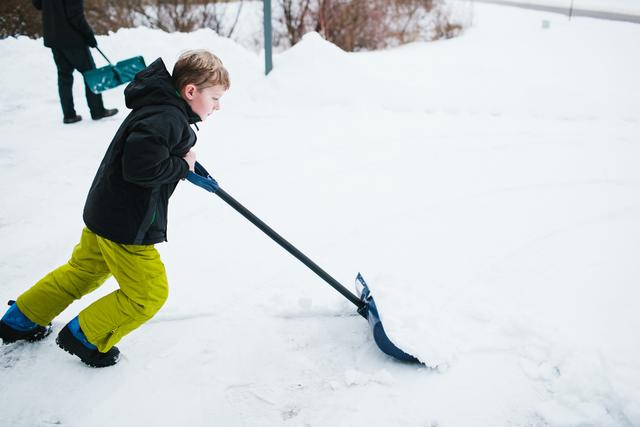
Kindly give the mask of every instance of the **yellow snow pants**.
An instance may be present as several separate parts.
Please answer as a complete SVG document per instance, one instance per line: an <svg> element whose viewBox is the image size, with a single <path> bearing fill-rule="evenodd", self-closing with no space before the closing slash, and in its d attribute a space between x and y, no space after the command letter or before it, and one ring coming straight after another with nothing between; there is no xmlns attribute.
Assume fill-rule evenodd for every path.
<svg viewBox="0 0 640 427"><path fill-rule="evenodd" d="M32 321L44 327L74 301L91 292L101 285L113 274L120 288L96 301L79 314L79 324L89 342L97 346L99 351L106 352L126 335L150 319L162 307L168 296L168 285L165 269L158 252L153 245L131 245L119 244L99 236L84 227L79 245L75 247L68 263L52 271L19 297L16 302L20 310Z"/></svg>

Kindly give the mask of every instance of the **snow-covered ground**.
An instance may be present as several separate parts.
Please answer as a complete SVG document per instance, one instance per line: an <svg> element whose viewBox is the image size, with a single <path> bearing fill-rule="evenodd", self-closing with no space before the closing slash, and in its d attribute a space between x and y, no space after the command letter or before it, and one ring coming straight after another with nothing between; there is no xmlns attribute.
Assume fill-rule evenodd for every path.
<svg viewBox="0 0 640 427"><path fill-rule="evenodd" d="M487 5L475 5L473 27L455 40L419 43L381 52L347 54L313 34L275 58L275 69L267 79L262 74L262 57L208 31L174 35L140 28L98 38L102 49L118 59L142 53L148 63L161 55L170 68L181 50L205 46L220 55L232 74L232 88L223 99L223 109L200 127L197 156L228 191L348 287L360 270L371 285L391 339L432 368L399 364L376 349L367 324L343 298L216 197L183 182L172 199L168 243L158 245L169 273L171 298L156 318L120 342L124 358L117 367L92 370L56 347L53 335L42 343L0 347L0 426L401 426L640 426L640 167L640 62L638 25L578 18L569 21L558 15ZM0 85L0 298L12 299L54 267L66 261L82 230L81 213L87 190L109 141L125 115L121 88L106 93L106 105L124 110L113 119L62 126L57 96L55 69L50 53L40 42L21 38L0 41L3 76ZM68 309L54 323L56 332L85 306L117 286L112 282ZM75 85L78 113L89 117L80 84Z"/></svg>
<svg viewBox="0 0 640 427"><path fill-rule="evenodd" d="M527 5L548 6L569 9L572 5L574 9L594 11L635 15L640 15L640 0L504 0L508 2ZM453 0L456 1L474 1L472 0Z"/></svg>

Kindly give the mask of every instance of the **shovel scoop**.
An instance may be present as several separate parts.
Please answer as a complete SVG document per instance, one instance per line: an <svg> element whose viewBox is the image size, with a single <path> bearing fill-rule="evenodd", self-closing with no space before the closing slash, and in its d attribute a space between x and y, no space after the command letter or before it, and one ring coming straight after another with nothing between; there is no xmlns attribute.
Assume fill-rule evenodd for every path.
<svg viewBox="0 0 640 427"><path fill-rule="evenodd" d="M142 56L138 56L126 59L118 62L114 65L110 61L99 48L96 48L110 65L83 72L83 75L86 85L93 93L98 94L108 90L132 81L137 73L143 70L146 66L145 62Z"/></svg>
<svg viewBox="0 0 640 427"><path fill-rule="evenodd" d="M388 337L384 329L377 307L370 290L362 275L359 272L356 278L356 282L362 290L360 298L365 304L358 309L358 313L367 319L373 335L374 340L378 347L386 354L393 357L398 360L405 362L416 363L423 364L417 358L405 352L396 346Z"/></svg>
<svg viewBox="0 0 640 427"><path fill-rule="evenodd" d="M420 360L397 347L386 334L376 304L369 288L362 275L358 273L356 280L356 284L361 290L359 297L355 295L300 251L222 189L206 170L203 166L196 162L195 167L195 173L190 171L186 179L192 183L210 192L214 193L268 236L315 273L357 307L357 312L367 320L371 329L375 343L382 352L402 362L423 364Z"/></svg>

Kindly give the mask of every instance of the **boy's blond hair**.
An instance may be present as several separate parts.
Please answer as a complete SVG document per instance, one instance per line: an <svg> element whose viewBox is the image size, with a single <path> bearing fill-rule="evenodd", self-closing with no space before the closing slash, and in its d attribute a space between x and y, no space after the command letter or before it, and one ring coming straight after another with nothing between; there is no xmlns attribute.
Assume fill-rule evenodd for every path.
<svg viewBox="0 0 640 427"><path fill-rule="evenodd" d="M187 51L181 54L174 66L172 76L175 87L180 91L188 84L193 84L200 90L209 87L219 85L223 86L225 90L229 90L230 84L229 74L222 62L215 54L203 49Z"/></svg>

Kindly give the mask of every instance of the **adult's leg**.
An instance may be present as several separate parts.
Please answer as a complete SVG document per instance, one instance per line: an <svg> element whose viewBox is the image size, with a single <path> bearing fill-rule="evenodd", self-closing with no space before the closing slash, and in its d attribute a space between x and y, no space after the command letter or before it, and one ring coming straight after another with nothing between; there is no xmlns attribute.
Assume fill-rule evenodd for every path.
<svg viewBox="0 0 640 427"><path fill-rule="evenodd" d="M111 274L104 260L95 234L84 227L79 244L74 248L71 258L68 263L52 271L20 296L16 302L20 310L32 321L44 327L74 301L99 287Z"/></svg>
<svg viewBox="0 0 640 427"><path fill-rule="evenodd" d="M73 85L73 77L74 65L67 59L63 49L55 48L51 48L54 60L57 68L58 82L58 88L59 96L64 118L71 118L76 116L76 112L74 106L73 95L72 91Z"/></svg>
<svg viewBox="0 0 640 427"><path fill-rule="evenodd" d="M95 63L92 57L89 46L65 49L65 51L74 67L76 69L82 73L96 68ZM102 95L93 93L86 84L84 84L86 97L87 101L92 117L103 116L105 112L105 109L103 103Z"/></svg>

